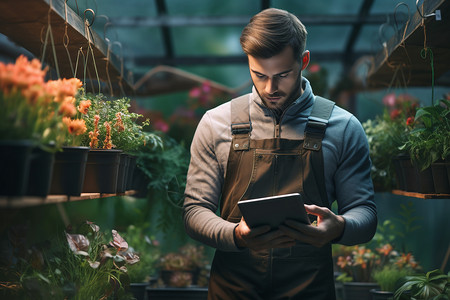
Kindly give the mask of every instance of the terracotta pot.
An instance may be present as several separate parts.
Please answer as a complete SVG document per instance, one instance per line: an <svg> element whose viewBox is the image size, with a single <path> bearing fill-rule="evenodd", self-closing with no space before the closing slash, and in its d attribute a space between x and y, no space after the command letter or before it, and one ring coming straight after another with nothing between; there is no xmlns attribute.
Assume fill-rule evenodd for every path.
<svg viewBox="0 0 450 300"><path fill-rule="evenodd" d="M83 188L83 193L102 193L115 194L117 190L117 183L120 160L120 155L123 150L107 149L91 149L89 152L86 164L85 178Z"/></svg>
<svg viewBox="0 0 450 300"><path fill-rule="evenodd" d="M50 194L59 194L73 196L80 196L84 182L86 163L89 151L89 147L63 147L63 151L55 153L55 157L53 169L52 179L50 187Z"/></svg>

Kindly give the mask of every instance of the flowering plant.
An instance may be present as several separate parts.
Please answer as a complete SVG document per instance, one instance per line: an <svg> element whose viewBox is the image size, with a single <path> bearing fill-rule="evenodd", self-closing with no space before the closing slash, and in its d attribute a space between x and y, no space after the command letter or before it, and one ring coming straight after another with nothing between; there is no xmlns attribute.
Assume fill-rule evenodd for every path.
<svg viewBox="0 0 450 300"><path fill-rule="evenodd" d="M23 230L15 230L14 234L9 234L12 247L11 252L17 255L14 259L15 263L2 270L4 274L10 274L9 278L1 278L8 281L8 292L14 291L16 296L20 295L24 298L55 299L106 299L111 296L122 298L126 296L125 287L129 282L127 272L127 266L139 263L139 257L129 249L128 244L116 231L112 230L112 239L108 239L98 226L91 222L86 221L78 227L76 231L71 228L67 229L63 238L57 240L53 247L26 247Z"/></svg>
<svg viewBox="0 0 450 300"><path fill-rule="evenodd" d="M422 171L438 160L444 160L450 157L450 99L441 99L437 104L419 108L417 111L413 124L413 129L408 136L401 149L408 152L411 158L412 163Z"/></svg>
<svg viewBox="0 0 450 300"><path fill-rule="evenodd" d="M383 244L374 251L364 245L359 245L350 247L350 254L337 257L337 265L343 273L338 279L344 281L374 282L377 273L386 268L393 268L410 272L416 270L419 266L414 257L411 253L400 253L394 250L393 246L390 244Z"/></svg>
<svg viewBox="0 0 450 300"><path fill-rule="evenodd" d="M388 94L383 99L383 103L385 107L383 115L379 116L372 120L368 120L362 124L368 139L371 161L372 159L372 168L371 173L373 182L375 187L380 190L391 190L395 185L395 180L393 176L395 172L392 158L398 155L405 153L401 148L407 140L410 132L414 123L414 118L418 106L418 100L408 95L402 95L396 96L393 94Z"/></svg>
<svg viewBox="0 0 450 300"><path fill-rule="evenodd" d="M130 99L124 98L108 101L100 94L95 96L82 94L78 97L77 101L79 109L83 110L82 119L85 121L87 128L86 134L83 135L82 144L91 148L99 148L108 149L117 148L129 153L136 151L147 145L157 146L161 146L161 141L159 137L152 133L143 130L150 124L148 119L139 124L137 120L143 116L129 111L130 103Z"/></svg>
<svg viewBox="0 0 450 300"><path fill-rule="evenodd" d="M203 246L196 246L191 244L187 244L180 248L178 252L170 252L160 258L159 265L161 276L166 285L181 287L190 285L192 283L201 285L206 284L206 280L202 281L199 275L205 276L204 272L207 262ZM165 272L167 271L172 271L169 273ZM167 279L165 275L169 275Z"/></svg>
<svg viewBox="0 0 450 300"><path fill-rule="evenodd" d="M30 61L22 55L17 58L15 64L5 64L0 61L0 117L2 121L0 127L0 136L4 139L32 139L39 143L47 145L52 144L58 148L64 143L66 132L63 118L75 116L76 111L74 97L81 86L81 81L75 78L44 81L48 69L43 69L40 61L36 59Z"/></svg>

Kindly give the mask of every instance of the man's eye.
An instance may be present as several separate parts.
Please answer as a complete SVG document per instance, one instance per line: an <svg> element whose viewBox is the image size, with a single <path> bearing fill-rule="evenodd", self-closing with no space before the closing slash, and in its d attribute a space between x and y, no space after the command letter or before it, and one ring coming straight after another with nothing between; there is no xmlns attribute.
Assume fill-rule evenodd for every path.
<svg viewBox="0 0 450 300"><path fill-rule="evenodd" d="M255 73L256 77L260 78L264 78L265 76L265 75L257 73Z"/></svg>
<svg viewBox="0 0 450 300"><path fill-rule="evenodd" d="M277 75L281 78L284 78L288 76L290 74L288 73L285 73Z"/></svg>

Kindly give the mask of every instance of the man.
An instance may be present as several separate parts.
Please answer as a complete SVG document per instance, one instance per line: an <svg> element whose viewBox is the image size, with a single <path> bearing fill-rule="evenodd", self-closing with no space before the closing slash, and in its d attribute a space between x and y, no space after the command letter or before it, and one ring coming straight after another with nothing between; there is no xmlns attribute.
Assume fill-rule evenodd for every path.
<svg viewBox="0 0 450 300"><path fill-rule="evenodd" d="M356 118L330 101L313 95L310 84L301 74L309 63L310 53L305 50L307 30L295 16L283 10L267 9L254 16L242 32L241 45L248 57L249 69L254 86L251 93L233 100L207 112L199 123L191 148L191 158L185 194L184 217L186 230L191 237L217 249L212 263L208 299L335 299L331 250L331 242L352 245L369 241L374 235L377 221L370 170L371 166L366 138L363 129ZM276 230L271 230L268 225L249 229L237 206L238 200L299 192L304 196L306 211L317 218L317 226L307 225L289 219ZM338 204L338 214L334 214L329 208L335 199ZM220 216L215 214L220 205Z"/></svg>

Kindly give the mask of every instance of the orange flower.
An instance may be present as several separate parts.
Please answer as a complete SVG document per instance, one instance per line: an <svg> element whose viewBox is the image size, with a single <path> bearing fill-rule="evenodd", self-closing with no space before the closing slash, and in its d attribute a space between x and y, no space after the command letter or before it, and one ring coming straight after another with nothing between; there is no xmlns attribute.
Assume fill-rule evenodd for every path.
<svg viewBox="0 0 450 300"><path fill-rule="evenodd" d="M379 253L385 255L383 256L388 256L390 254L393 249L392 245L388 244L386 244L381 247L382 248L377 248L377 250Z"/></svg>
<svg viewBox="0 0 450 300"><path fill-rule="evenodd" d="M116 124L115 122L114 127L118 130L116 131L121 132L125 130L125 127L123 121L121 117L121 112L117 112L116 115Z"/></svg>
<svg viewBox="0 0 450 300"><path fill-rule="evenodd" d="M63 117L63 121L64 123L67 127L70 134L75 135L80 135L86 132L87 128L86 129L85 121L81 119L71 119L68 117Z"/></svg>
<svg viewBox="0 0 450 300"><path fill-rule="evenodd" d="M83 114L87 114L88 111L90 106L91 106L91 101L89 100L84 100L80 101L80 103L78 107L78 111Z"/></svg>
<svg viewBox="0 0 450 300"><path fill-rule="evenodd" d="M66 98L60 106L59 111L60 114L67 117L68 116L74 116L76 113L76 108L74 104L74 102L75 98L71 97L66 97Z"/></svg>
<svg viewBox="0 0 450 300"><path fill-rule="evenodd" d="M94 118L94 129L93 133L91 130L89 133L89 138L91 139L90 143L90 147L93 148L97 148L98 146L98 138L99 134L98 125L100 118L100 116L99 115L95 115Z"/></svg>
<svg viewBox="0 0 450 300"><path fill-rule="evenodd" d="M106 121L104 124L104 125L106 129L106 135L103 146L104 149L111 149L115 146L112 144L111 135L111 127L110 123Z"/></svg>

